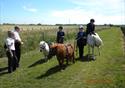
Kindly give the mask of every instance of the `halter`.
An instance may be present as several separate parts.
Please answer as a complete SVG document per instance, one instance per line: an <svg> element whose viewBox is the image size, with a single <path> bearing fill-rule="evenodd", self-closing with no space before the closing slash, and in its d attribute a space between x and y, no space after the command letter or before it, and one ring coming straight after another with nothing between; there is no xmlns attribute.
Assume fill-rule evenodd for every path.
<svg viewBox="0 0 125 88"><path fill-rule="evenodd" d="M45 46L43 46L39 48L45 49Z"/></svg>

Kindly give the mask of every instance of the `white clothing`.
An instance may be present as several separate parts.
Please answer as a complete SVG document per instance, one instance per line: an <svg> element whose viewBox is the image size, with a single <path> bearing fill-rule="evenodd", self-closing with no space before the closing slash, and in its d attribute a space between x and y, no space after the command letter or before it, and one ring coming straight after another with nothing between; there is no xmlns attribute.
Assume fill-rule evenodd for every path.
<svg viewBox="0 0 125 88"><path fill-rule="evenodd" d="M9 37L7 38L5 44L6 42L6 46L8 46L10 50L15 50L15 40L12 38Z"/></svg>
<svg viewBox="0 0 125 88"><path fill-rule="evenodd" d="M21 39L19 33L17 31L13 31L14 35L14 39L17 40L21 42Z"/></svg>

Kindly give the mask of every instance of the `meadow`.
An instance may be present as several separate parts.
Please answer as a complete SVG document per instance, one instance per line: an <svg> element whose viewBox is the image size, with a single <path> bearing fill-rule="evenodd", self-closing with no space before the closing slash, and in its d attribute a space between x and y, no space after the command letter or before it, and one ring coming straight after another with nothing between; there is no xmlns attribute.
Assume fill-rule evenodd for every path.
<svg viewBox="0 0 125 88"><path fill-rule="evenodd" d="M58 26L52 25L45 26L43 25L40 26L36 25L19 25L19 26L21 30L20 34L23 42L24 42L24 45L22 45L22 53L25 53L35 49L39 47L39 42L42 40L46 40L48 42L56 42L56 34L58 30ZM5 40L7 36L7 31L10 31L14 29L15 25L4 25L0 26L0 41L1 39L0 44L0 57L4 57L5 56L5 52L3 47ZM70 38L74 39L76 38L76 34L78 31L79 26L75 26L77 25L73 26L62 26L64 27L65 35L66 33L65 41L72 39ZM107 26L97 26L97 28L95 29L99 30L110 28Z"/></svg>
<svg viewBox="0 0 125 88"><path fill-rule="evenodd" d="M19 26L21 30L20 34L23 42L24 42L24 45L22 45L22 53L25 53L35 49L39 47L39 42L42 40L46 40L48 42L53 42L51 41L55 42L56 40L56 34L58 30L58 26L35 26L23 25L19 25ZM5 56L5 52L3 47L5 40L7 36L7 31L10 31L14 29L14 25L4 25L0 26L0 41L1 39L0 44L0 57L1 57ZM65 26L64 28L66 33L66 37L65 39L66 41L68 37L68 39L73 36L70 36L69 37L69 33L70 31L70 35L73 33L75 33L75 31L78 31L73 29L77 29L77 26Z"/></svg>
<svg viewBox="0 0 125 88"><path fill-rule="evenodd" d="M55 28L47 30L34 30L30 31L28 30L24 31L24 29L21 33L21 36L24 42L24 44L22 47L23 53L21 59L21 66L14 72L10 74L7 73L7 58L5 57L0 58L0 88L124 88L125 86L125 57L123 53L123 33L122 33L120 28L118 27L98 27L98 33L102 39L104 43L104 44L101 48L101 56L98 55L97 48L95 51L97 56L95 61L91 61L87 60L82 61L77 59L78 55L78 51L76 55L76 60L75 64L70 63L70 65L66 67L65 71L60 71L56 57L54 57L50 60L48 62L44 62L43 58L43 54L39 52L39 48L38 50L40 40L45 40L49 42L54 42L56 37L57 27L55 27ZM69 27L65 28L66 35L65 42L73 43L74 41L75 36L78 31L78 26L74 27ZM5 36L6 32L2 31L0 36ZM85 55L87 55L87 45L85 48ZM1 37L4 42L3 38L5 38L6 37Z"/></svg>

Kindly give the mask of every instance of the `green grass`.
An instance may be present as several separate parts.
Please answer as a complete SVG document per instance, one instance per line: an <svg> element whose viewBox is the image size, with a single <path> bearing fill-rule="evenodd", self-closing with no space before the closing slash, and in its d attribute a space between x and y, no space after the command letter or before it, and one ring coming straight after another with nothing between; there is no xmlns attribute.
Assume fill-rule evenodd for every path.
<svg viewBox="0 0 125 88"><path fill-rule="evenodd" d="M39 42L42 40L45 40L51 42L56 42L56 35L58 30L58 26L36 26L22 25L22 26L20 25L21 30L20 34L21 38L24 43L24 45L22 45L22 53L25 53L31 51L35 49L39 46ZM0 41L1 39L0 44L0 58L4 57L5 55L5 51L3 45L4 47L4 43L7 36L7 30L12 30L14 27L14 25L3 25L1 26L0 27ZM65 36L66 34L65 39L65 41L71 39L72 37L73 35L74 37L74 32L75 34L77 30L78 32L77 27L78 26L64 26Z"/></svg>
<svg viewBox="0 0 125 88"><path fill-rule="evenodd" d="M0 88L124 88L125 82L125 61L122 50L122 41L121 30L118 28L111 28L113 29L99 31L99 35L100 35L104 43L104 44L101 49L101 56L96 56L97 59L94 61L81 61L77 60L75 64L72 64L67 67L64 71L60 71L58 65L58 61L57 63L56 57L54 57L46 63L45 64L42 58L44 56L40 53L38 49L36 50L31 51L28 53L23 54L21 60L21 66L14 72L10 74L6 74L7 70L1 71L0 74ZM7 59L5 58L0 58L0 68L3 68L7 66ZM96 49L96 54L98 54L97 51ZM87 53L87 51L84 52Z"/></svg>
<svg viewBox="0 0 125 88"><path fill-rule="evenodd" d="M51 42L56 42L56 35L58 30L58 26L50 25L40 25L42 26L34 25L19 25L19 26L21 30L20 34L21 38L24 43L24 45L22 45L22 53L25 53L33 50L37 48L39 44L40 41L42 40L46 40L48 43L48 41ZM5 51L3 46L6 38L7 36L7 32L8 30L12 30L13 29L15 25L1 25L0 28L0 41L1 39L0 44L0 58L4 57L5 55ZM70 26L66 25L68 26L64 26L63 25L65 34L65 38L64 40L66 41L75 37L77 36L74 36L78 31L79 26L78 25L76 26L77 25L72 26L68 25ZM96 26L96 30L101 30L109 28L109 26ZM84 28L86 28L85 26Z"/></svg>

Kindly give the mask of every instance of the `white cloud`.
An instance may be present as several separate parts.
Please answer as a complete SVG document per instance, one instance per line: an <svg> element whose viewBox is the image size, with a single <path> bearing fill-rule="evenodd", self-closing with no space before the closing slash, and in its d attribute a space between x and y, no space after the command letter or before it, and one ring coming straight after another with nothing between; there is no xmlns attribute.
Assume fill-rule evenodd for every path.
<svg viewBox="0 0 125 88"><path fill-rule="evenodd" d="M95 20L95 24L125 24L124 18L125 19L123 11L124 5L123 7L124 0L93 0L69 0L72 1L70 2L75 4L75 7L71 9L70 7L70 9L56 10L48 11L44 12L44 14L43 16L43 12L38 12L36 16L37 17L30 16L32 17L27 17L27 20L23 20L20 22L27 23L37 23L54 24L60 23L69 24L67 23L75 24L73 23L80 24L87 24L91 18L94 18ZM23 6L23 9L26 11L33 12L37 12L37 9L34 8L30 5L26 5L28 6Z"/></svg>
<svg viewBox="0 0 125 88"><path fill-rule="evenodd" d="M30 7L23 6L23 9L30 12L37 12L37 9Z"/></svg>
<svg viewBox="0 0 125 88"><path fill-rule="evenodd" d="M119 13L124 6L124 2L125 4L124 0L70 0L71 2L72 3L79 6L83 7L84 9L91 10L103 13L111 14L115 13Z"/></svg>
<svg viewBox="0 0 125 88"><path fill-rule="evenodd" d="M96 6L104 6L104 8L110 8L110 7L113 8L118 8L119 5L120 7L123 2L124 4L124 0L99 0L101 1L97 0L70 0L71 2L78 5L82 5L83 7L83 5ZM107 7L107 6L108 6L109 7Z"/></svg>
<svg viewBox="0 0 125 88"><path fill-rule="evenodd" d="M124 20L123 7L124 7L123 3L124 5L124 0L99 0L101 1L97 0L69 0L76 5L76 7L71 9L59 10L52 11L51 14L52 18L54 18L66 23L78 23L82 24L81 23L85 24L88 23L91 18L94 18L96 22L94 23L99 24L106 24L104 23L109 24L109 23L116 24L125 24Z"/></svg>
<svg viewBox="0 0 125 88"><path fill-rule="evenodd" d="M87 24L91 18L94 18L96 22L94 23L99 24L106 24L104 23L110 24L108 23L117 24L122 24L123 22L123 18L125 18L120 15L113 15L109 16L111 15L108 16L100 13L98 13L94 11L87 11L80 8L75 8L77 9L70 9L59 11L53 11L51 14L51 16L57 20L57 19L60 20L64 21L65 23L69 23L69 19L70 21L70 23L81 23L79 24L83 23L81 24Z"/></svg>

